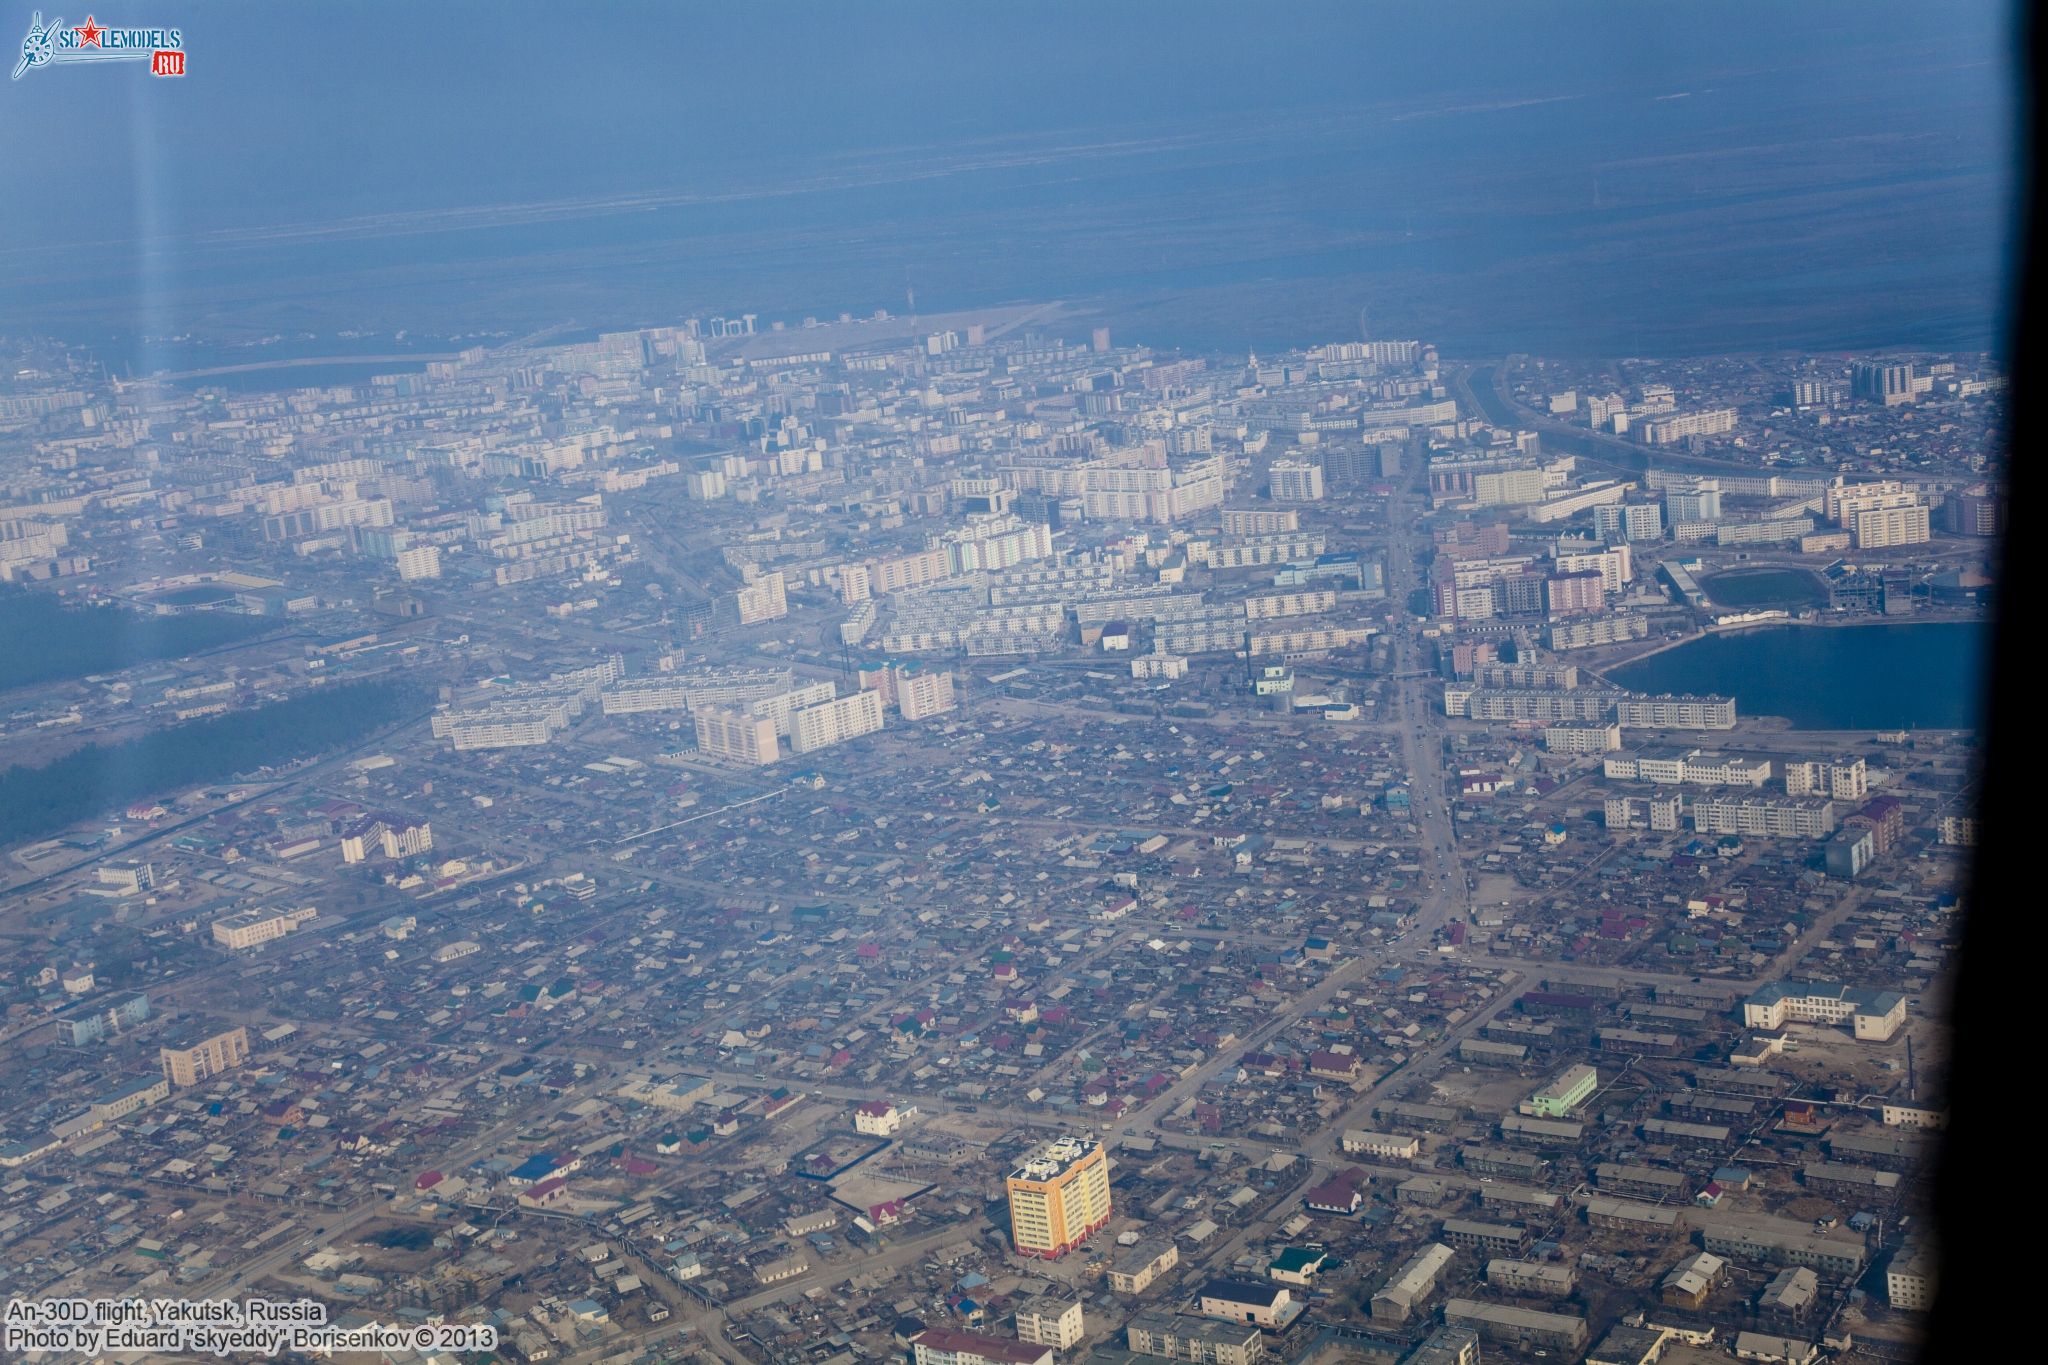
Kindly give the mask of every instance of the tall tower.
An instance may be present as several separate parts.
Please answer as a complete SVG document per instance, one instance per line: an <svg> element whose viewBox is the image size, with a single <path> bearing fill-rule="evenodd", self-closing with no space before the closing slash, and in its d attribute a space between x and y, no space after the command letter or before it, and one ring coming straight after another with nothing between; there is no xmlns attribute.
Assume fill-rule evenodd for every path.
<svg viewBox="0 0 2048 1365"><path fill-rule="evenodd" d="M1108 1223L1111 1211L1108 1160L1103 1144L1089 1137L1071 1135L1051 1141L1028 1154L1006 1182L1014 1249L1021 1255L1054 1259L1064 1255Z"/></svg>

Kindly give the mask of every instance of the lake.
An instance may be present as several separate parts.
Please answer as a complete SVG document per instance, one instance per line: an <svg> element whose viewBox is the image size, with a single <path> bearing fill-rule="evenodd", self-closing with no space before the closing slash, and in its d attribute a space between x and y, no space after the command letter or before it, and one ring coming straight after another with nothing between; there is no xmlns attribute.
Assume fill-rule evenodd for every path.
<svg viewBox="0 0 2048 1365"><path fill-rule="evenodd" d="M1714 694L1735 697L1740 715L1782 715L1799 729L1975 728L1981 720L1991 630L1985 623L1960 622L1832 627L1786 626L1710 635L1613 670L1607 675L1618 685L1643 692Z"/></svg>
<svg viewBox="0 0 2048 1365"><path fill-rule="evenodd" d="M67 605L47 595L20 591L0 592L0 640L36 642L34 647L0 651L0 691L57 682L161 660L181 658L278 629L279 623L247 616L217 612L159 617L112 606L88 608Z"/></svg>

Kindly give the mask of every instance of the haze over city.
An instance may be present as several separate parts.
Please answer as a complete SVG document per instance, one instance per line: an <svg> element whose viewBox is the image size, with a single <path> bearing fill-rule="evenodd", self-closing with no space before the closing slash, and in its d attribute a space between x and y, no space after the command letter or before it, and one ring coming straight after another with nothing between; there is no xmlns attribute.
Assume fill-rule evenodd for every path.
<svg viewBox="0 0 2048 1365"><path fill-rule="evenodd" d="M704 1362L708 1365L1680 1365L1918 1359L1955 1250L1934 1219L2008 488L2019 139L2009 11L1882 4L438 6L200 4L100 16L28 10L5 119L19 172L0 216L0 1341L10 1359Z"/></svg>

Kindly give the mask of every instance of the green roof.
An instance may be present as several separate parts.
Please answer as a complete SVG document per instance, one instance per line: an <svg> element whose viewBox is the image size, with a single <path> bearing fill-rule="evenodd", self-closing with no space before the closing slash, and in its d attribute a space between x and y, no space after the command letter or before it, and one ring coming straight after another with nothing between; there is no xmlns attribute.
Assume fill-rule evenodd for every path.
<svg viewBox="0 0 2048 1365"><path fill-rule="evenodd" d="M1294 1274L1301 1274L1318 1266L1325 1258L1325 1253L1301 1248L1290 1247L1281 1251L1270 1264L1269 1270Z"/></svg>

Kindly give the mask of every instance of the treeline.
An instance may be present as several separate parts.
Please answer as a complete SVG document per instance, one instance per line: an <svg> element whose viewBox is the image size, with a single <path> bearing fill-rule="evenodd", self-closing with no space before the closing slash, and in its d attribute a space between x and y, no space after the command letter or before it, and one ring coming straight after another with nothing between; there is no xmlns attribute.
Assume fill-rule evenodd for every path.
<svg viewBox="0 0 2048 1365"><path fill-rule="evenodd" d="M429 702L425 689L409 683L376 681L320 688L274 704L194 722L111 746L89 745L42 767L12 766L0 772L0 845L41 837L98 814L180 788L222 780L269 765L282 765L342 747L374 730L420 712Z"/></svg>

